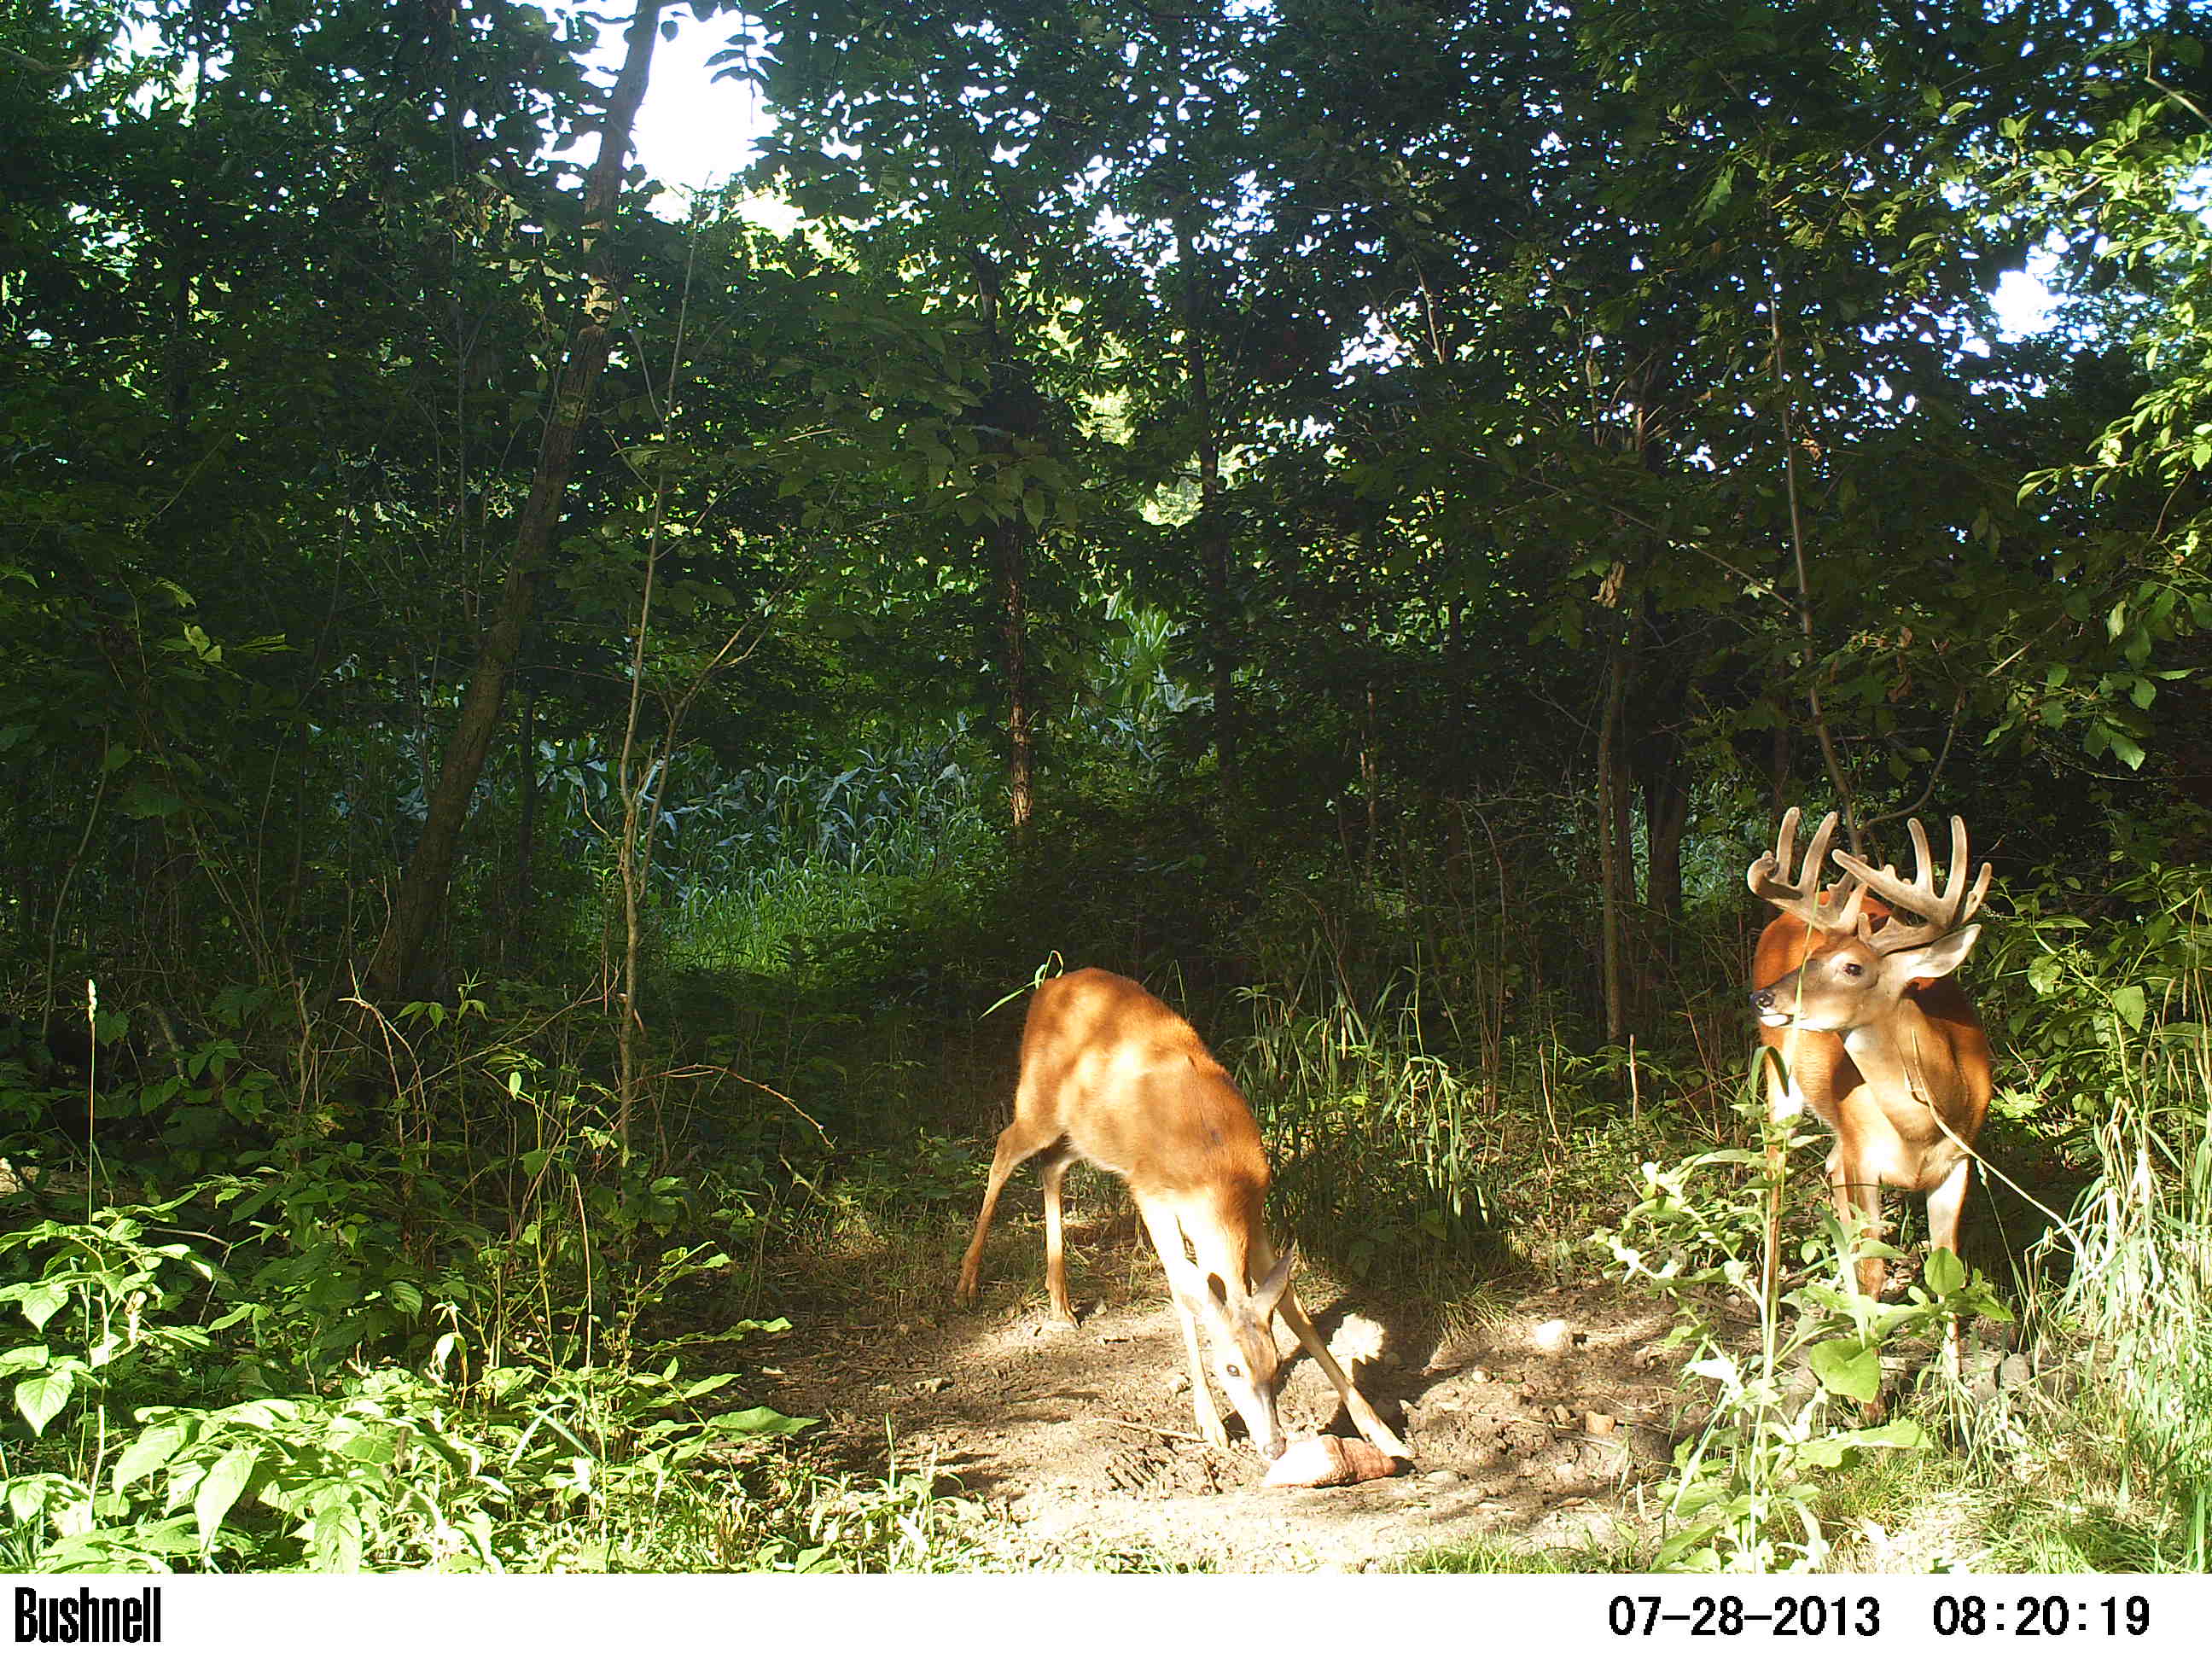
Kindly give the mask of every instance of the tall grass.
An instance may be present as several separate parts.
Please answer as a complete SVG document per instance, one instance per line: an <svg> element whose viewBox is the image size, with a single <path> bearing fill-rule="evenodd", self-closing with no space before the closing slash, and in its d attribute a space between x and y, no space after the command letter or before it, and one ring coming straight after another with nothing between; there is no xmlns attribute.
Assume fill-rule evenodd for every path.
<svg viewBox="0 0 2212 1659"><path fill-rule="evenodd" d="M996 841L983 817L975 778L951 756L957 734L942 744L861 755L847 768L752 769L708 788L696 786L690 800L671 811L675 828L662 866L673 896L668 953L676 963L769 975L782 972L808 948L915 911L939 886L948 901Z"/></svg>
<svg viewBox="0 0 2212 1659"><path fill-rule="evenodd" d="M1556 1271L1585 1252L1590 1226L1619 1209L1640 1161L1685 1139L1688 1121L1653 1109L1679 1093L1666 1066L1621 1055L1588 1057L1565 1051L1547 1030L1517 1031L1486 1023L1467 1037L1424 974L1412 969L1362 1004L1334 981L1246 993L1250 1034L1224 1048L1261 1123L1274 1170L1273 1203L1285 1231L1360 1276L1379 1273L1433 1287L1465 1277L1502 1248Z"/></svg>
<svg viewBox="0 0 2212 1659"><path fill-rule="evenodd" d="M1237 1054L1243 1087L1260 1110L1274 1170L1275 1204L1288 1231L1328 1251L1354 1273L1365 1274L1379 1264L1412 1266L1492 1229L1497 1217L1489 1191L1504 1151L1504 1124L1486 1106L1486 1080L1432 1052L1425 1034L1420 983L1414 976L1362 1009L1344 997L1327 997L1310 1012L1294 991L1249 993L1254 1031Z"/></svg>
<svg viewBox="0 0 2212 1659"><path fill-rule="evenodd" d="M2027 902L2006 963L2026 996L2014 1013L2014 1034L2040 1101L2066 1138L2094 1152L2095 1176L2072 1218L2075 1260L2056 1311L2092 1344L2081 1411L2109 1425L2100 1448L2120 1518L2143 1516L2137 1565L2202 1571L2212 1561L2212 1143L2211 912L2201 870L2150 867L2124 881L2111 896L2120 913L2090 924Z"/></svg>
<svg viewBox="0 0 2212 1659"><path fill-rule="evenodd" d="M672 920L671 959L678 964L772 975L789 968L796 948L857 932L906 914L916 891L938 871L958 866L992 843L980 822L937 830L908 821L894 821L835 851L785 853L709 883L688 885L678 895Z"/></svg>

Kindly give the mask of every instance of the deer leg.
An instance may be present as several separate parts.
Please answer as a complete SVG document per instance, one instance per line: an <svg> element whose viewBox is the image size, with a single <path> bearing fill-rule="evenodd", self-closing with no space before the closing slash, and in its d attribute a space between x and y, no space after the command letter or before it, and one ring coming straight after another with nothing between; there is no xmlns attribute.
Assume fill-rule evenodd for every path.
<svg viewBox="0 0 2212 1659"><path fill-rule="evenodd" d="M1970 1188L1972 1166L1972 1158L1962 1158L1927 1196L1927 1211L1930 1244L1959 1255L1959 1233L1963 1205ZM1956 1319L1948 1321L1942 1352L1946 1373L1955 1381L1959 1376L1960 1364L1960 1335Z"/></svg>
<svg viewBox="0 0 2212 1659"><path fill-rule="evenodd" d="M1197 1329L1194 1298L1200 1291L1191 1281L1197 1270L1187 1256L1182 1229L1171 1207L1139 1200L1140 1212L1168 1279L1170 1291L1180 1320L1186 1346L1194 1417L1202 1438L1217 1448L1226 1449L1229 1441L1205 1369Z"/></svg>
<svg viewBox="0 0 2212 1659"><path fill-rule="evenodd" d="M1061 1198L1063 1176L1077 1155L1069 1149L1049 1154L1040 1172L1044 1200L1046 1237L1046 1281L1053 1316L1061 1323L1073 1328L1077 1322L1068 1290L1065 1261Z"/></svg>
<svg viewBox="0 0 2212 1659"><path fill-rule="evenodd" d="M1862 1176L1856 1160L1846 1158L1839 1146L1826 1163L1832 1203L1847 1237L1855 1236L1863 1242L1880 1242L1883 1231L1879 1182ZM1878 1299L1887 1279L1886 1261L1882 1257L1862 1255L1856 1260L1856 1286L1862 1295Z"/></svg>
<svg viewBox="0 0 2212 1659"><path fill-rule="evenodd" d="M1301 1346L1329 1379L1358 1431L1376 1449L1413 1463L1413 1453L1382 1419L1335 1358L1299 1304L1297 1290L1285 1290L1275 1310L1297 1337ZM1255 1239L1255 1260L1275 1254ZM1260 1279L1265 1279L1273 1261L1258 1267Z"/></svg>
<svg viewBox="0 0 2212 1659"><path fill-rule="evenodd" d="M1831 1199L1846 1240L1856 1239L1861 1243L1880 1240L1882 1231L1880 1186L1875 1181L1859 1179L1860 1166L1843 1152L1839 1133L1839 1144L1826 1163ZM1870 1300L1879 1297L1887 1277L1884 1259L1859 1255L1856 1262L1856 1289ZM1881 1424L1887 1417L1884 1382L1877 1376L1875 1396L1860 1407L1863 1421L1869 1425Z"/></svg>
<svg viewBox="0 0 2212 1659"><path fill-rule="evenodd" d="M1006 1181L1018 1165L1058 1139L1057 1133L1045 1133L1026 1122L1018 1103L1015 1119L999 1138L979 1216L969 1244L963 1256L955 1299L963 1305L971 1304L978 1295L981 1255L996 1206Z"/></svg>

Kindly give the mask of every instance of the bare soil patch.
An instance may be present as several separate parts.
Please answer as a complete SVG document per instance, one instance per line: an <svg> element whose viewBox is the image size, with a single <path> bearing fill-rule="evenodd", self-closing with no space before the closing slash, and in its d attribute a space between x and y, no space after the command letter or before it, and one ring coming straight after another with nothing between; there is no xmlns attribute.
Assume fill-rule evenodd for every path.
<svg viewBox="0 0 2212 1659"><path fill-rule="evenodd" d="M854 1463L879 1465L887 1447L902 1468L933 1465L944 1481L986 1504L1029 1538L1243 1571L1358 1570L1382 1566L1427 1548L1486 1537L1540 1550L1608 1541L1622 1524L1629 1487L1664 1465L1679 1395L1674 1366L1652 1352L1673 1322L1666 1308L1600 1288L1501 1287L1498 1317L1465 1334L1444 1335L1357 1291L1340 1295L1319 1270L1301 1268L1300 1294L1328 1340L1348 1318L1381 1326L1380 1357L1357 1368L1361 1388L1386 1418L1402 1423L1417 1459L1407 1474L1343 1488L1265 1489L1262 1461L1230 1414L1232 1445L1222 1452L1196 1439L1180 1332L1157 1261L1135 1237L1115 1237L1087 1252L1072 1277L1083 1322L1072 1332L1045 1316L1037 1237L1018 1227L991 1257L981 1306L964 1314L951 1305L954 1262L947 1258L944 1300L926 1311L872 1316L865 1290L802 1317L775 1348L776 1409L819 1419ZM1320 1368L1299 1353L1283 1374L1284 1425L1291 1435L1354 1432Z"/></svg>

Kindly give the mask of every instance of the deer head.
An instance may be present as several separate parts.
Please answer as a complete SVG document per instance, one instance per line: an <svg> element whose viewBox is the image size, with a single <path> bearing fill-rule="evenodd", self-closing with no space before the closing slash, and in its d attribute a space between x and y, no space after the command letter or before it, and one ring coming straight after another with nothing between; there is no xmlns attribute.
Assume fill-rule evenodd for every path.
<svg viewBox="0 0 2212 1659"><path fill-rule="evenodd" d="M1794 807L1785 813L1774 850L1759 857L1746 873L1752 891L1807 927L1807 948L1801 965L1750 994L1753 1010L1763 1024L1845 1033L1880 1024L1892 1015L1911 986L1951 975L1969 954L1981 930L1969 921L1979 908L1992 878L1985 862L1971 892L1966 890L1967 838L1963 820L1954 816L1948 885L1937 890L1927 836L1917 818L1907 824L1916 858L1916 878L1908 883L1888 866L1878 870L1846 852L1832 854L1845 877L1825 894L1819 890L1820 867L1838 820L1832 811L1822 820L1795 879L1789 878L1799 812ZM1866 908L1869 895L1881 902L1880 915Z"/></svg>

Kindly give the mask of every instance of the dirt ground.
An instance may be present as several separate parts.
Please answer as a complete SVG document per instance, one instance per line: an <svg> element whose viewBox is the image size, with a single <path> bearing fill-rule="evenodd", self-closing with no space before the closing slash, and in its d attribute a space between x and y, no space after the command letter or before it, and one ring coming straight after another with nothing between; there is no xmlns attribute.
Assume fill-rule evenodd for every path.
<svg viewBox="0 0 2212 1659"><path fill-rule="evenodd" d="M1079 1328L1054 1324L1043 1309L1042 1247L1034 1231L1015 1227L992 1249L978 1309L957 1311L948 1293L939 1308L887 1324L866 1322L865 1304L805 1318L774 1346L773 1407L818 1419L862 1465L882 1458L887 1419L899 1467L935 1466L942 1485L981 1499L1030 1539L1209 1565L1222 1571L1364 1570L1431 1547L1485 1537L1539 1550L1609 1540L1620 1525L1629 1484L1665 1466L1677 1398L1674 1364L1652 1352L1672 1322L1665 1307L1602 1290L1501 1289L1494 1317L1462 1334L1430 1332L1357 1292L1340 1296L1320 1271L1300 1268L1301 1297L1338 1355L1376 1352L1354 1375L1383 1417L1401 1425L1416 1461L1401 1476L1331 1489L1268 1489L1259 1483L1265 1465L1230 1412L1231 1448L1217 1451L1196 1437L1180 1330L1158 1261L1134 1236L1100 1239L1071 1261ZM1287 1362L1280 1391L1286 1432L1355 1434L1325 1376L1277 1322Z"/></svg>

